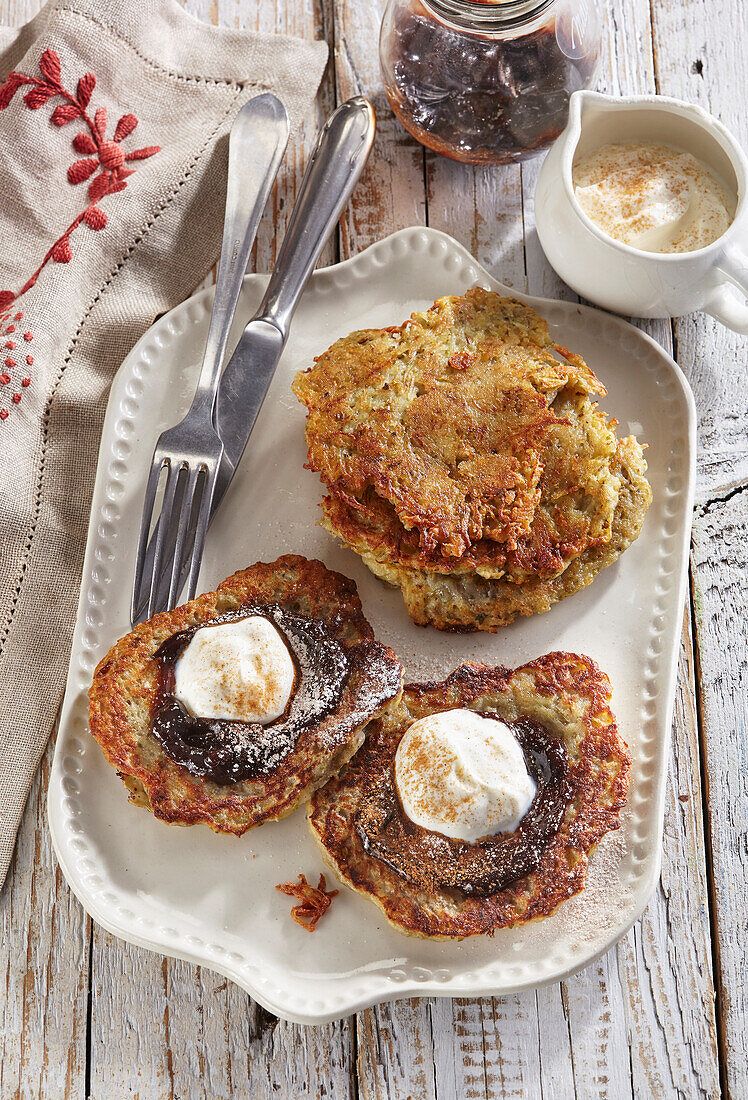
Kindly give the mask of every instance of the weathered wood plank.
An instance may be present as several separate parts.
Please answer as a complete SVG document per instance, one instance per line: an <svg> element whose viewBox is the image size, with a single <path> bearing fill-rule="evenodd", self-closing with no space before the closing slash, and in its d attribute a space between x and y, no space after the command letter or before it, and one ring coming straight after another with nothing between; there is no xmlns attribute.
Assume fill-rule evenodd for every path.
<svg viewBox="0 0 748 1100"><path fill-rule="evenodd" d="M719 1093L719 1069L717 1051L707 881L704 847L699 735L695 712L695 668L689 609L685 612L670 760L670 779L667 787L663 843L663 864L657 894L639 923L618 948L618 965L625 987L638 990L638 996L626 1001L627 1028L631 1037L631 1070L635 1096L670 1095L718 1097Z"/></svg>
<svg viewBox="0 0 748 1100"><path fill-rule="evenodd" d="M422 998L382 1005L357 1015L358 1056L356 1065L360 1100L389 1100L402 1097L411 1097L426 1100L435 1100L433 1033L429 1002Z"/></svg>
<svg viewBox="0 0 748 1100"><path fill-rule="evenodd" d="M703 903L705 875L691 640L686 633L681 659L678 704L675 721L665 835L673 840L665 850L660 885L642 920L607 958L563 985L564 1004L569 1018L575 1084L578 1095L669 1095L680 1089L683 1095L718 1095L709 915ZM656 80L648 0L616 0L607 7L606 42L599 83L600 89L617 95L655 91ZM546 264L533 230L533 194L538 162L523 164L523 187L527 264L531 291L550 296L568 296L568 291ZM637 324L672 351L670 323L655 321ZM673 784L680 783L685 764L689 812L673 799ZM688 865L688 891L673 890L674 883L683 882L683 863ZM688 997L677 996L677 991L688 988ZM693 1047L700 1052L694 1064Z"/></svg>
<svg viewBox="0 0 748 1100"><path fill-rule="evenodd" d="M68 888L55 861L46 820L46 792L52 757L51 744L35 779L19 833L14 859L0 898L0 1097L34 1100L57 1097L73 1100L84 1095L86 1064L86 1020L89 970L88 955L90 921Z"/></svg>
<svg viewBox="0 0 748 1100"><path fill-rule="evenodd" d="M263 1010L235 985L209 970L134 949L119 950L116 939L97 930L94 940L94 985L91 1019L91 1098L105 1100L128 1096L177 1098L181 1100L229 1100L233 1097L282 1098L330 1096L344 1100L354 1096L352 1053L346 1022L318 1028L302 1028L282 1022Z"/></svg>
<svg viewBox="0 0 748 1100"><path fill-rule="evenodd" d="M278 1023L232 984L207 971L127 947L97 929L93 949L91 1096L161 1097L342 1095L393 1097L633 1095L718 1096L700 795L699 752L693 702L693 660L686 635L674 732L673 780L668 795L662 882L644 919L602 963L560 986L515 998L401 1003L359 1014L357 1066L349 1024L311 1030ZM375 47L380 7L339 0L335 25L339 99L361 90L374 97L380 124L375 155L343 225L341 252L349 255L396 227L425 221L427 204L431 223L459 237L500 279L548 295L567 293L547 267L532 229L532 193L538 162L500 171L467 169L422 153L392 119L381 93ZM36 840L46 837L37 790L24 820L15 868L0 900L4 936L0 947L3 1035L0 1041L0 1095L61 1096L69 1073L71 1096L84 1094L86 987L72 981L87 975L85 918ZM732 545L742 527L731 527L720 513L704 520L701 559L695 551L697 579L708 576L708 596L697 618L700 637L708 640L702 717L725 751L717 720L722 695L733 679L722 676L718 657L728 635L718 616L720 584L731 563L710 561L714 537ZM654 78L646 1L612 3L604 83L609 90L648 90ZM724 968L724 953L736 964L740 916L734 874L740 855L726 804L712 834L713 846L729 853L719 922L727 926L722 957L724 1016L735 1023L727 1038L734 1061L745 1067L745 1038L736 1033L745 1012L741 970ZM306 2L243 0L238 6L212 0L189 0L188 8L204 18L280 30L333 29L332 0L321 11ZM717 391L713 418L703 417L700 467L708 487L742 475L745 446L733 395L726 383ZM737 345L702 318L678 326L679 354L690 363L698 400L706 407L716 383L711 362L738 369ZM274 258L279 229L285 224L311 135L302 134L257 246L257 268L266 270ZM654 0L659 69L672 81L681 77L683 5ZM713 757L705 765L712 792L732 791L726 760ZM704 25L704 40L712 45L722 32L706 25L714 6L689 5L689 27ZM3 9L28 17L27 6L3 0ZM668 328L656 324L648 329L666 343ZM335 94L329 79L322 100L326 110ZM26 930L32 911L50 918ZM734 28L745 17L731 0ZM739 628L737 593L729 605ZM13 1034L28 1019L23 1043ZM705 347L711 350L707 366L698 360ZM732 699L734 718L745 716ZM720 95L733 95L726 81Z"/></svg>
<svg viewBox="0 0 748 1100"><path fill-rule="evenodd" d="M4 26L20 27L34 17L43 5L43 0L4 0L0 6L0 21Z"/></svg>
<svg viewBox="0 0 748 1100"><path fill-rule="evenodd" d="M563 984L565 1009L568 1016L577 1096L656 1096L719 1097L719 1083L701 802L698 735L694 705L694 660L689 616L686 611L682 646L664 830L663 866L658 890L644 915L616 949L598 963Z"/></svg>
<svg viewBox="0 0 748 1100"><path fill-rule="evenodd" d="M557 1097L561 1100L579 1095L575 1087L571 1029L563 983L536 990L536 998L539 1026L539 1044L541 1055L541 1084L543 1097Z"/></svg>
<svg viewBox="0 0 748 1100"><path fill-rule="evenodd" d="M744 48L748 35L748 10L742 0L722 0L718 3L681 3L676 0L652 0L653 27L658 67L658 91L698 103L728 126L745 148L748 144L748 118L744 107L748 99L748 71ZM743 379L745 367L745 338L732 333L702 313L676 321L677 357L694 390L699 417L698 502L705 502L729 486L748 480L748 456Z"/></svg>
<svg viewBox="0 0 748 1100"><path fill-rule="evenodd" d="M429 152L426 158L426 174L429 225L449 234L458 240L497 278L509 286L523 291L527 289L525 258L525 239L523 219L523 197L521 173L519 166L477 167L463 165Z"/></svg>
<svg viewBox="0 0 748 1100"><path fill-rule="evenodd" d="M413 224L424 224L426 215L423 176L423 150L398 124L389 108L381 83L377 47L383 0L369 0L364 5L357 0L325 0L333 9L335 53L335 74L338 102L360 93L368 97L373 104L377 119L377 133L369 161L341 223L341 259L356 253L386 234Z"/></svg>
<svg viewBox="0 0 748 1100"><path fill-rule="evenodd" d="M502 998L462 999L435 1002L433 1009L435 1046L435 1065L438 1096L523 1100L540 1100L543 1094L541 1075L540 1028L535 993L529 993Z"/></svg>
<svg viewBox="0 0 748 1100"><path fill-rule="evenodd" d="M720 501L748 480L748 452L743 378L745 367L745 338L733 334L701 313L675 322L677 356L694 389L699 417L698 502L707 507L696 510L693 547L694 595L699 662L702 739L710 833L708 837L713 889L720 1036L727 1094L735 1098L748 1092L745 973L745 841L746 822L744 790L736 781L728 764L745 753L744 665L745 569L746 520L743 495ZM723 0L719 5L699 4L680 5L672 0L653 0L653 21L660 92L696 101L719 117L746 147L748 143L748 123L744 109L748 88L744 49L748 12L740 0Z"/></svg>
<svg viewBox="0 0 748 1100"><path fill-rule="evenodd" d="M748 486L696 511L693 536L694 601L700 672L699 700L704 740L705 777L709 808L709 833L714 913L722 1051L724 1058L727 1095L735 1099L748 1095L748 1037L746 1033L747 996L745 954L748 931L745 885L748 872L745 837L748 832L748 792L745 781L745 763L748 752L748 652L745 629L748 612Z"/></svg>

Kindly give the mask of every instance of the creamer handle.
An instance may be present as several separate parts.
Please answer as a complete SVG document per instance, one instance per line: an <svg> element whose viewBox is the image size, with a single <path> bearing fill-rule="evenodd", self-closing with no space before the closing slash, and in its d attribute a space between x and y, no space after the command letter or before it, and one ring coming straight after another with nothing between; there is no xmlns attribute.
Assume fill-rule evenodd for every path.
<svg viewBox="0 0 748 1100"><path fill-rule="evenodd" d="M726 249L717 266L716 273L722 280L709 295L703 306L705 312L733 331L743 334L748 334L748 255L741 245L733 244Z"/></svg>

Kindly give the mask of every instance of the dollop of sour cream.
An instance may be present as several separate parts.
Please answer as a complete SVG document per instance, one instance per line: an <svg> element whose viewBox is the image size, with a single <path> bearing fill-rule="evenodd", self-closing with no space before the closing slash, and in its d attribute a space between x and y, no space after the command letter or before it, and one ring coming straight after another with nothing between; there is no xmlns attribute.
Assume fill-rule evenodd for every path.
<svg viewBox="0 0 748 1100"><path fill-rule="evenodd" d="M508 726L498 720L485 717L466 709L456 709L419 718L408 729L399 743L395 758L395 783L405 813L413 823L449 837L474 843L482 837L515 829L529 808L536 792L536 784L529 774L520 745Z"/></svg>
<svg viewBox="0 0 748 1100"><path fill-rule="evenodd" d="M231 720L266 724L275 720L284 713L294 687L296 673L294 663L284 638L269 620L261 616L249 616L240 620L202 627L197 630L176 662L174 695L188 713L197 718Z"/></svg>
<svg viewBox="0 0 748 1100"><path fill-rule="evenodd" d="M722 235L733 220L736 206L735 198L709 167L689 153L667 145L648 142L623 142L603 145L581 159L573 166L572 179L576 198L586 215L607 235L640 250L656 253L683 253L706 246Z"/></svg>

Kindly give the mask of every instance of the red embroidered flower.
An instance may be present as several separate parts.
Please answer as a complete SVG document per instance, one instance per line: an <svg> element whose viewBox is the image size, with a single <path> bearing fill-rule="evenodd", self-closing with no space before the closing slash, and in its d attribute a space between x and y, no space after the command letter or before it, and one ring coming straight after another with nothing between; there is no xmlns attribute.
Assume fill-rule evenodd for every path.
<svg viewBox="0 0 748 1100"><path fill-rule="evenodd" d="M76 135L72 145L77 152L85 155L85 159L75 161L68 169L68 178L71 184L78 184L94 177L88 187L89 198L94 204L105 196L123 190L132 171L125 163L149 158L160 150L160 146L150 146L126 152L121 147L121 142L133 132L139 122L131 112L121 117L111 138L106 137L107 110L99 107L92 119L87 109L96 85L96 75L87 72L78 82L75 95L63 86L59 56L54 50L46 49L40 59L41 78L13 71L0 88L0 110L6 108L21 87L28 88L23 98L27 107L35 111L57 96L63 100L52 112L51 122L60 128L79 118L88 127ZM107 220L103 211L94 208L86 211L81 219L92 229L99 230L106 226ZM68 263L72 255L68 240L60 240L50 254L57 263Z"/></svg>
<svg viewBox="0 0 748 1100"><path fill-rule="evenodd" d="M13 71L0 86L0 112L8 107L19 90L24 87L23 101L30 110L38 110L55 97L61 100L51 113L50 122L59 128L78 119L85 127L73 140L73 149L85 157L71 164L67 173L69 182L74 185L89 180L88 193L89 203L50 247L34 272L19 290L0 290L0 337L4 338L15 331L15 326L7 323L12 305L33 287L49 261L66 265L72 260L71 235L82 225L98 232L107 226L107 215L95 204L104 197L123 190L134 170L126 167L127 163L148 158L158 152L161 147L149 146L127 152L120 145L136 128L139 120L129 112L120 118L111 138L106 137L107 111L99 107L92 119L88 109L96 83L95 75L87 72L78 81L74 94L64 86L59 56L53 49L45 49L39 60L40 77ZM11 376L6 369L0 373L0 387L11 383ZM16 361L8 357L3 365L9 369L17 369ZM22 399L21 391L12 394L12 403L19 404ZM21 388L31 386L31 376L21 378ZM10 415L4 406L0 411L0 422ZM25 360L28 367L33 365L34 357L28 353ZM22 334L26 342L33 340L32 331ZM7 350L14 350L15 341L5 341ZM20 321L24 315L19 311L13 319Z"/></svg>
<svg viewBox="0 0 748 1100"><path fill-rule="evenodd" d="M94 203L105 195L121 191L126 185L124 181L134 171L125 167L125 163L148 158L159 151L159 146L149 146L125 153L119 144L136 129L138 121L133 114L125 114L119 121L110 141L106 137L107 112L103 107L96 111L93 122L93 132L80 131L72 143L78 153L90 154L88 158L74 162L68 170L68 180L75 185L88 179L100 168L100 172L89 185L88 196ZM103 228L106 223L106 216L98 209L95 213L97 221L103 219L103 224L95 225L87 221L91 228Z"/></svg>

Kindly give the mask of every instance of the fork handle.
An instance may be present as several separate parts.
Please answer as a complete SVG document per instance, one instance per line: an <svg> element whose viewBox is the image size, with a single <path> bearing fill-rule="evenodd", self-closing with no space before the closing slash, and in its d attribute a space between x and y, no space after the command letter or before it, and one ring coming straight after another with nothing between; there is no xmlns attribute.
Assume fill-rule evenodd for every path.
<svg viewBox="0 0 748 1100"><path fill-rule="evenodd" d="M226 203L221 252L216 280L214 300L207 339L193 406L206 406L212 412L229 334L260 219L285 151L289 134L289 122L286 110L278 98L269 92L252 98L239 111L230 131Z"/></svg>
<svg viewBox="0 0 748 1100"><path fill-rule="evenodd" d="M323 246L339 218L367 160L374 138L376 122L372 106L363 96L357 96L342 103L330 117L321 131L310 158L280 251L264 297L255 318L269 321L279 329L285 341L294 311Z"/></svg>

